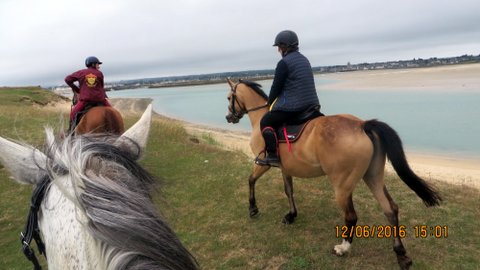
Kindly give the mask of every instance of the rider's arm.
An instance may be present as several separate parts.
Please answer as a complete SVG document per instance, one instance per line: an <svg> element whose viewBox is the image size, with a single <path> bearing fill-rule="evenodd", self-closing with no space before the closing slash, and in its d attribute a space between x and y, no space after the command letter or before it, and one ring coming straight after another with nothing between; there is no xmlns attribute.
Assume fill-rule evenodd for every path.
<svg viewBox="0 0 480 270"><path fill-rule="evenodd" d="M79 80L78 72L76 72L72 74L67 76L65 79L66 84L72 88L72 89L75 93L79 93L80 91L80 90L78 86L74 84L74 82Z"/></svg>
<svg viewBox="0 0 480 270"><path fill-rule="evenodd" d="M275 70L275 74L271 89L269 95L268 104L271 105L280 94L282 91L286 80L288 75L288 68L286 64L283 60L280 60L277 65L276 69Z"/></svg>

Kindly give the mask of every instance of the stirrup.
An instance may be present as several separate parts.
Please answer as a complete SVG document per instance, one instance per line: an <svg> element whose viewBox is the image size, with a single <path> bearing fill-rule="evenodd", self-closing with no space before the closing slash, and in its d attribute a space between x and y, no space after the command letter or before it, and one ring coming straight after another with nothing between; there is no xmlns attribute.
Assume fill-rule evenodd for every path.
<svg viewBox="0 0 480 270"><path fill-rule="evenodd" d="M255 164L262 166L280 167L280 161L277 156L273 158L268 156L264 159L261 159L257 156L255 160Z"/></svg>

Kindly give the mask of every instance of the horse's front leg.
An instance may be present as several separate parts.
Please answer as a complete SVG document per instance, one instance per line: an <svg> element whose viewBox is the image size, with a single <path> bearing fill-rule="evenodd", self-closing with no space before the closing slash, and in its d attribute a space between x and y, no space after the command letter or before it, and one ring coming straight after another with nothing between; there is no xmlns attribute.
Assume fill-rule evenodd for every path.
<svg viewBox="0 0 480 270"><path fill-rule="evenodd" d="M256 204L255 191L255 186L256 182L264 173L270 169L270 167L268 166L261 166L255 165L252 173L249 177L249 213L250 217L255 217L259 212L258 208Z"/></svg>
<svg viewBox="0 0 480 270"><path fill-rule="evenodd" d="M284 184L285 194L287 195L289 202L290 209L283 219L282 222L286 224L290 224L294 222L296 217L297 217L297 210L295 204L295 202L293 196L293 181L292 176L287 175L283 173L282 173Z"/></svg>

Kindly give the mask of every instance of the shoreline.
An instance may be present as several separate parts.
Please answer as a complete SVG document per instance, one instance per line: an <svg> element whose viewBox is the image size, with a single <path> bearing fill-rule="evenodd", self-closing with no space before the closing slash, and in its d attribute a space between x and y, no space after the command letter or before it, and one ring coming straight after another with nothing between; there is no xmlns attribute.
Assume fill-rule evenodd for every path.
<svg viewBox="0 0 480 270"><path fill-rule="evenodd" d="M436 155L431 153L411 151L406 151L407 159L413 171L426 180L437 180L451 184L475 188L480 191L480 159L464 157L451 157L443 155ZM154 119L160 119L178 123L184 127L189 135L197 139L201 139L202 135L207 135L217 142L221 148L230 151L240 151L253 161L255 156L251 151L249 146L250 132L234 131L198 124L187 122L183 120L173 118L154 112ZM151 101L149 98L115 98L110 100L113 107L120 111L123 116L141 115ZM70 110L70 102L62 102L52 105L43 106L46 109L60 111L64 113ZM385 168L388 173L394 173L393 169L388 161Z"/></svg>
<svg viewBox="0 0 480 270"><path fill-rule="evenodd" d="M326 74L322 77L332 82L322 86L318 91L325 87L335 90L363 90L368 89L378 91L400 90L405 91L424 89L431 91L465 91L480 92L480 63L426 68L420 68L401 70L375 70ZM453 155L423 152L410 149L406 153L407 159L413 170L420 176L427 180L433 179L457 185L462 185L480 190L480 158L459 156L453 153ZM206 134L216 141L225 149L235 151L241 151L253 160L254 155L250 152L249 143L249 132L233 131L192 123L176 119L156 113L156 117L163 119L168 119L182 124L190 135L201 139L201 134ZM124 98L112 98L110 103L124 115L141 114L151 100L147 98L134 98L130 99ZM66 101L64 105L54 106L59 110L70 111L70 104ZM387 161L387 171L391 172L392 168Z"/></svg>

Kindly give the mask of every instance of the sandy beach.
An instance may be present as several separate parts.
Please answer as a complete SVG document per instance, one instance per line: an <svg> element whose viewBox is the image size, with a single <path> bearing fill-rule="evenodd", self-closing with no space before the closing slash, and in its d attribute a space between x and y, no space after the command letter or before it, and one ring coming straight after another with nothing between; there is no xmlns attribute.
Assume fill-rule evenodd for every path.
<svg viewBox="0 0 480 270"><path fill-rule="evenodd" d="M321 75L322 77L333 82L327 86L330 90L398 90L411 91L426 90L435 91L448 89L452 90L475 91L480 93L480 79L478 75L480 71L480 62L474 64L454 65L425 68L420 68L388 70L375 70L348 72L333 73Z"/></svg>
<svg viewBox="0 0 480 270"><path fill-rule="evenodd" d="M480 94L480 64L469 64L465 65L458 65L400 70L381 70L336 73L321 75L333 83L329 84L329 89L361 90L365 89L380 90L397 89L410 90L427 89L432 91L448 89L452 90L475 91ZM427 153L406 152L407 158L413 170L419 175L427 180L438 180L480 190L480 160L474 159L432 155ZM236 132L199 125L193 123L181 122L192 137L201 138L203 133L217 141L220 145L226 149L234 151L241 151L253 159L254 155L250 152L249 143L249 134L244 132ZM151 99L111 99L111 103L124 115L143 112ZM64 110L70 109L69 103L55 107ZM387 170L392 171L391 167L387 163ZM166 118L160 115L156 117Z"/></svg>

